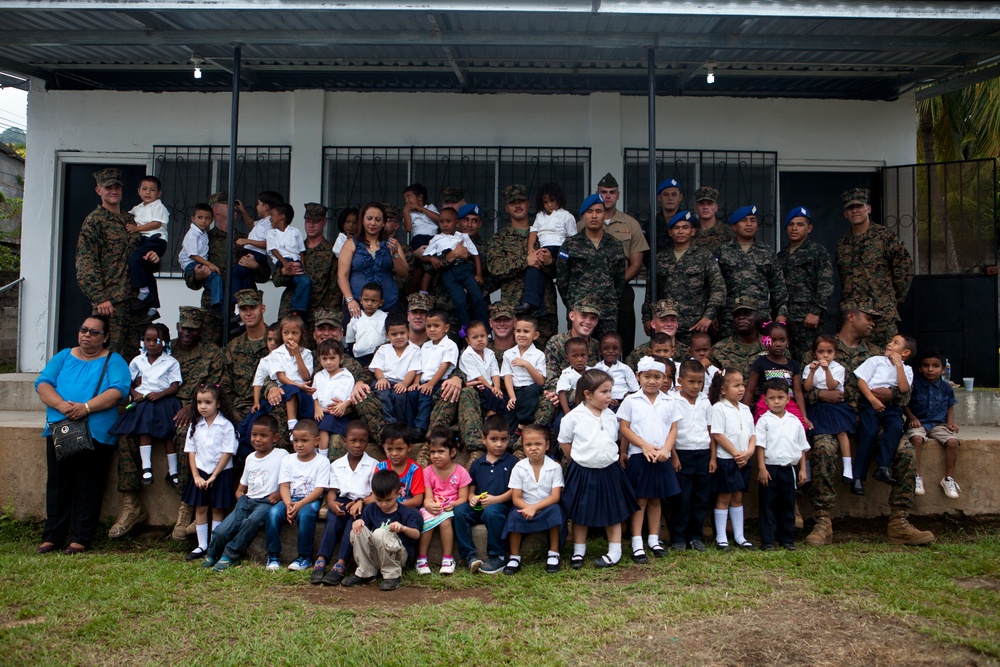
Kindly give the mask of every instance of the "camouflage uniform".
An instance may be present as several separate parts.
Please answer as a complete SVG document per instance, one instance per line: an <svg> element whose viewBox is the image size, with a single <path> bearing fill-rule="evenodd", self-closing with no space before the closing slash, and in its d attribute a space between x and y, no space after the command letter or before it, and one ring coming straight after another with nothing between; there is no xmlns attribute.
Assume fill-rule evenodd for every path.
<svg viewBox="0 0 1000 667"><path fill-rule="evenodd" d="M839 480L837 465L841 456L838 442L835 435L819 434L814 436L810 454L811 471L813 483L809 491L809 499L815 510L829 511L834 507L837 497L836 486ZM915 491L915 454L913 445L904 437L899 444L891 468L892 476L900 482L891 488L889 494L889 504L892 508L907 510L912 507ZM883 351L869 340L862 340L857 347L850 347L838 338L835 359L845 367L845 401L856 411L860 394L854 372L868 357L881 355ZM889 405L904 406L909 400L909 393L901 393L894 387ZM807 406L818 402L819 391L814 389L805 393ZM806 361L811 363L811 355Z"/></svg>
<svg viewBox="0 0 1000 667"><path fill-rule="evenodd" d="M564 240L557 261L557 285L561 296L567 307L590 295L596 298L600 312L598 326L593 335L596 339L608 331L617 332L618 301L622 292L626 265L622 243L608 233L603 234L596 248L584 231Z"/></svg>
<svg viewBox="0 0 1000 667"><path fill-rule="evenodd" d="M677 306L678 323L677 340L686 344L690 342L691 328L702 318L715 319L726 305L726 286L716 260L707 250L691 247L678 259L672 249L657 253L657 275L658 299L668 299ZM648 296L642 307L643 320L648 321L652 314L651 301Z"/></svg>
<svg viewBox="0 0 1000 667"><path fill-rule="evenodd" d="M807 238L794 252L788 247L782 249L778 254L778 261L783 273L788 294L788 320L792 335L792 358L798 360L804 359L816 335L822 332L822 321L830 298L833 292L832 264L828 252L824 247ZM807 329L804 325L805 317L810 314L820 316L820 329Z"/></svg>
<svg viewBox="0 0 1000 667"><path fill-rule="evenodd" d="M128 268L128 257L138 247L142 235L129 233L126 229L126 224L134 224L134 218L129 212L113 213L99 205L84 221L77 241L76 256L77 280L81 290L91 303L95 314L97 305L107 301L111 301L114 311L109 317L110 321L108 345L111 350L119 353L128 361L139 354L138 342L140 338L144 313L131 311L131 306L137 291L132 288ZM107 169L94 175L102 174L118 171ZM117 179L106 179L104 183L114 181L120 183Z"/></svg>
<svg viewBox="0 0 1000 667"><path fill-rule="evenodd" d="M913 262L906 248L896 236L884 226L872 223L866 232L856 235L850 231L841 238L836 248L836 259L840 274L842 290L841 297L842 302L870 301L880 314L869 340L883 348L895 334L899 318L897 306L905 300L913 278Z"/></svg>
<svg viewBox="0 0 1000 667"><path fill-rule="evenodd" d="M253 405L253 380L259 361L268 355L266 333L260 340L251 340L246 332L229 341L222 353L222 371L220 383L226 391L237 420L241 422ZM237 304L255 306L261 303L262 295L258 290L244 289L236 294Z"/></svg>
<svg viewBox="0 0 1000 667"><path fill-rule="evenodd" d="M692 242L693 246L707 251L714 256L722 245L734 239L733 231L731 226L722 221L717 221L713 227L706 229L698 228Z"/></svg>
<svg viewBox="0 0 1000 667"><path fill-rule="evenodd" d="M569 366L565 351L565 343L574 336L571 330L552 337L546 344L544 350L546 365L546 375L543 390L554 392L562 371ZM543 395L539 402L535 417L535 422L550 427L555 417L557 406L554 405ZM588 366L594 365L600 361L598 340L590 336L587 340L589 349ZM599 308L594 298L587 298L573 306L574 310L597 314Z"/></svg>
<svg viewBox="0 0 1000 667"><path fill-rule="evenodd" d="M757 358L767 354L759 339L750 345L739 344L734 335L720 341L712 347L711 360L719 369L732 368L740 370L746 380L749 376L750 367Z"/></svg>
<svg viewBox="0 0 1000 667"><path fill-rule="evenodd" d="M495 233L481 253L484 271L489 275L490 284L501 291L501 300L515 306L520 303L524 288L524 279L527 266L527 246L528 230L508 226ZM547 313L539 322L539 343L550 338L558 331L556 290L550 282L545 289L545 306ZM543 269L550 278L555 277L556 261Z"/></svg>
<svg viewBox="0 0 1000 667"><path fill-rule="evenodd" d="M323 308L340 309L343 297L338 283L337 268L337 259L333 254L333 245L324 238L318 245L303 252L300 259L303 269L312 281L309 316L306 322L306 329L310 331L313 327L313 314L316 309ZM278 288L284 287L279 308L279 319L289 314L291 299L294 288L292 277L283 275L279 264L272 274L272 282Z"/></svg>
<svg viewBox="0 0 1000 667"><path fill-rule="evenodd" d="M723 339L733 334L731 312L735 300L740 297L750 297L758 304L758 316L765 321L777 316L787 316L787 303L788 297L782 272L775 253L766 245L755 241L747 252L734 240L722 245L718 251L718 264L726 285L727 300L726 307L719 313L720 325L720 335Z"/></svg>

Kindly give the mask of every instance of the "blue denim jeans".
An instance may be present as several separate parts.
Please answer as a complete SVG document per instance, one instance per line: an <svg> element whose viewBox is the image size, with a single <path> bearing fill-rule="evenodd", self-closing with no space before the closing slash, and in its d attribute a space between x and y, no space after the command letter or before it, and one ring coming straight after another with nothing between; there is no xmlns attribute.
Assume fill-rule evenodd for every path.
<svg viewBox="0 0 1000 667"><path fill-rule="evenodd" d="M466 502L455 507L453 524L459 555L468 563L478 555L472 537L472 526L481 523L486 525L487 531L487 557L503 557L505 553L503 542L501 538L508 514L512 507L507 504L500 504L492 505L478 511L473 508Z"/></svg>
<svg viewBox="0 0 1000 667"><path fill-rule="evenodd" d="M262 528L273 506L266 498L254 500L243 494L237 501L234 509L213 532L207 555L212 558L217 559L224 555L231 560L240 560Z"/></svg>
<svg viewBox="0 0 1000 667"><path fill-rule="evenodd" d="M456 316L463 327L473 319L481 321L488 324L489 315L485 299L481 288L475 280L475 266L470 262L463 262L444 268L440 271L440 277L454 304ZM471 319L467 306L467 298L471 302L473 311Z"/></svg>
<svg viewBox="0 0 1000 667"><path fill-rule="evenodd" d="M301 508L295 519L298 524L298 541L297 548L299 557L311 558L313 550L315 527L320 506L320 500L316 500ZM280 501L271 507L266 520L265 527L266 548L268 555L280 555L281 547L280 530L286 523L286 505ZM292 502L297 502L302 498L292 498Z"/></svg>
<svg viewBox="0 0 1000 667"><path fill-rule="evenodd" d="M210 293L210 299L211 305L221 304L223 297L224 284L221 275L212 271L204 282ZM198 262L191 262L184 268L184 272L187 277L193 276L194 270Z"/></svg>
<svg viewBox="0 0 1000 667"><path fill-rule="evenodd" d="M310 278L307 274L303 273L298 275L292 276L294 287L290 302L290 310L298 314L303 318L308 316L312 287L312 282ZM299 264L298 260L293 262Z"/></svg>
<svg viewBox="0 0 1000 667"><path fill-rule="evenodd" d="M521 301L540 309L544 309L544 297L546 288L552 281L541 268L529 267L525 270L524 287ZM558 257L561 247L559 246L548 246L541 249L548 250L554 260Z"/></svg>

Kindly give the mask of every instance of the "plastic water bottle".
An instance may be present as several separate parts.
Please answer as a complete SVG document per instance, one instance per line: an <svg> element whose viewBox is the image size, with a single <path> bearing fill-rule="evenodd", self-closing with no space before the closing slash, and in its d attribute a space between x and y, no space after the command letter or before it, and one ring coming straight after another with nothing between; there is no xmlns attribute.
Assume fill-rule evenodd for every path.
<svg viewBox="0 0 1000 667"><path fill-rule="evenodd" d="M946 358L944 377L945 381L949 383L951 382L951 366L950 361Z"/></svg>

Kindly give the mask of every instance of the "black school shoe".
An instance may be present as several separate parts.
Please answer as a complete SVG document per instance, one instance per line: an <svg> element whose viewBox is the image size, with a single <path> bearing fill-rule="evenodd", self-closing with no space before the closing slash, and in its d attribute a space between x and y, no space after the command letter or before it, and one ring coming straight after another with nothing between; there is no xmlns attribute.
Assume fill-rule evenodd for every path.
<svg viewBox="0 0 1000 667"><path fill-rule="evenodd" d="M645 552L644 548L640 548L633 551L632 556L632 561L637 564L649 564L649 559Z"/></svg>
<svg viewBox="0 0 1000 667"><path fill-rule="evenodd" d="M553 574L559 572L561 568L561 562L558 558L555 563L546 563L545 568L546 573Z"/></svg>
<svg viewBox="0 0 1000 667"><path fill-rule="evenodd" d="M888 467L878 467L873 475L873 479L882 482L891 486L895 486L899 484L899 482L896 478L892 477L891 473Z"/></svg>
<svg viewBox="0 0 1000 667"><path fill-rule="evenodd" d="M698 552L705 552L706 548L704 544L701 540L695 539L688 542L688 547Z"/></svg>
<svg viewBox="0 0 1000 667"><path fill-rule="evenodd" d="M380 582L379 587L380 591L386 592L395 590L399 588L401 584L401 578L391 578L389 579L384 579Z"/></svg>
<svg viewBox="0 0 1000 667"><path fill-rule="evenodd" d="M376 578L375 576L367 577L361 577L352 574L342 580L341 585L345 587L354 587L367 584L373 582Z"/></svg>
<svg viewBox="0 0 1000 667"><path fill-rule="evenodd" d="M854 479L850 490L852 494L859 496L863 496L865 492L863 484L860 479Z"/></svg>

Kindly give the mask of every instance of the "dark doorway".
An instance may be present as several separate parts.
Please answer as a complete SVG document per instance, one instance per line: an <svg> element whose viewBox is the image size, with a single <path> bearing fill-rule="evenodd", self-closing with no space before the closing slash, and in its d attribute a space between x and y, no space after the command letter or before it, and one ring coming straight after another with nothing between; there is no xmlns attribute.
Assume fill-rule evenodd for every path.
<svg viewBox="0 0 1000 667"><path fill-rule="evenodd" d="M146 167L141 165L114 165L103 163L75 163L63 165L62 219L61 229L62 247L60 261L60 282L58 295L57 350L77 345L77 330L84 318L92 313L92 306L81 290L77 282L75 257L78 238L84 218L99 205L100 200L95 191L94 172L110 166L119 166L122 171L123 191L122 210L128 210L140 202L137 192L141 179L146 173Z"/></svg>
<svg viewBox="0 0 1000 667"><path fill-rule="evenodd" d="M834 291L829 303L823 325L825 332L835 333L837 326L837 314L841 291L839 272L836 265L835 254L838 241L850 228L843 215L841 194L852 188L864 187L872 190L872 220L881 221L880 199L875 192L879 181L877 172L796 172L782 171L780 175L780 200L783 208L779 217L779 225L783 222L785 214L795 206L805 206L812 214L813 230L809 238L825 247L830 254L834 272ZM782 247L788 244L782 230Z"/></svg>

